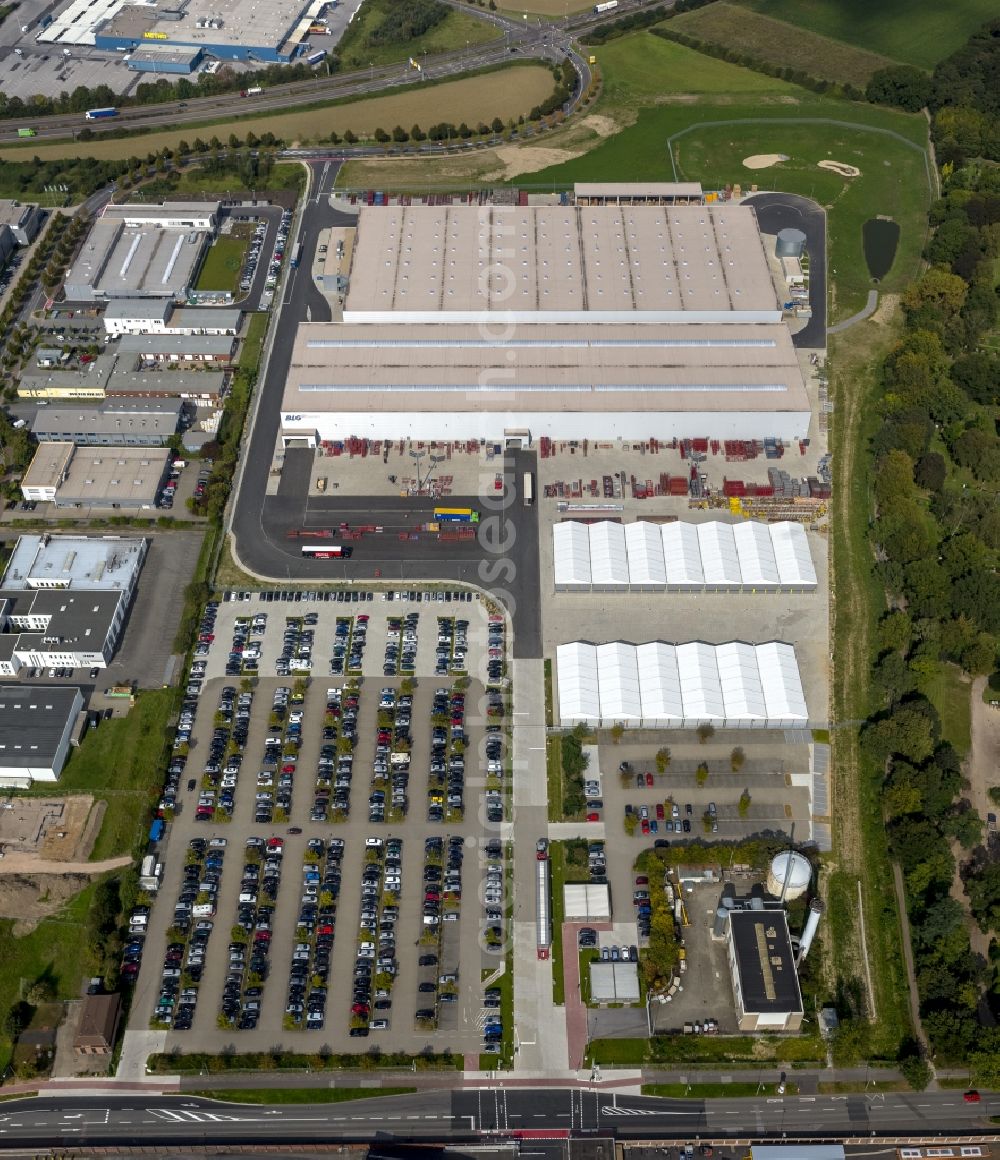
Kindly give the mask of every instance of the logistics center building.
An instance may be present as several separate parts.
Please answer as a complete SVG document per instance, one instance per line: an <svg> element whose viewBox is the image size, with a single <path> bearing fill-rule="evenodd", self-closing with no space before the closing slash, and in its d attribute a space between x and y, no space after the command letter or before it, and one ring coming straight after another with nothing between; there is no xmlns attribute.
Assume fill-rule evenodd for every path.
<svg viewBox="0 0 1000 1160"><path fill-rule="evenodd" d="M728 205L602 205L361 207L341 323L303 323L297 335L283 402L282 433L285 446L358 438L432 440L573 438L774 437L789 441L808 434L810 404L752 208Z"/></svg>

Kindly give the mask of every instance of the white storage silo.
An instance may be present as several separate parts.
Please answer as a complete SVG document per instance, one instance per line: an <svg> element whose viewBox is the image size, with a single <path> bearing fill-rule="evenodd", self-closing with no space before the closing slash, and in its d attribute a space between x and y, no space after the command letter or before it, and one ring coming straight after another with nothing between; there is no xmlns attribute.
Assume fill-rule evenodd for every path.
<svg viewBox="0 0 1000 1160"><path fill-rule="evenodd" d="M800 897L806 893L811 879L812 869L808 859L795 851L785 851L775 856L770 865L767 878L767 892L775 897L790 900Z"/></svg>

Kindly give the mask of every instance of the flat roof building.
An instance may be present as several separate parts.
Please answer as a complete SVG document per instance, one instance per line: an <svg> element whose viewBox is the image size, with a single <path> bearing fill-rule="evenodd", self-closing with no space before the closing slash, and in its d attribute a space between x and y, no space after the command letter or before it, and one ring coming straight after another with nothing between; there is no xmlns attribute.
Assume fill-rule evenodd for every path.
<svg viewBox="0 0 1000 1160"><path fill-rule="evenodd" d="M478 322L493 312L508 322L779 322L782 317L754 212L749 206L392 206L361 210L343 318L345 322Z"/></svg>
<svg viewBox="0 0 1000 1160"><path fill-rule="evenodd" d="M167 299L147 299L123 298L108 302L103 312L102 320L107 337L112 338L127 334L164 333L174 305Z"/></svg>
<svg viewBox="0 0 1000 1160"><path fill-rule="evenodd" d="M39 446L20 486L25 499L55 503L57 507L153 508L171 459L171 451L161 447L77 447L71 443L42 442Z"/></svg>
<svg viewBox="0 0 1000 1160"><path fill-rule="evenodd" d="M149 226L164 229L199 230L212 231L217 227L221 203L217 201L170 201L159 203L139 203L109 204L101 215L101 220L120 222L128 228L138 228Z"/></svg>
<svg viewBox="0 0 1000 1160"><path fill-rule="evenodd" d="M53 400L102 400L105 396L107 385L116 365L115 354L99 355L91 362L77 368L54 367L50 369L43 368L36 371L26 371L20 377L17 389L19 398Z"/></svg>
<svg viewBox="0 0 1000 1160"><path fill-rule="evenodd" d="M184 403L178 399L159 398L150 400L133 398L128 400L107 400L91 408L50 407L36 417L32 430L40 441L68 441L78 444L110 446L160 446L177 431Z"/></svg>
<svg viewBox="0 0 1000 1160"><path fill-rule="evenodd" d="M727 952L735 998L738 1027L743 1032L799 1031L803 1016L803 1005L786 916L783 909L751 909L729 911L727 930Z"/></svg>
<svg viewBox="0 0 1000 1160"><path fill-rule="evenodd" d="M120 366L109 380L105 391L107 399L170 399L189 400L213 404L218 403L224 393L227 375L225 371L208 370L138 369L133 371Z"/></svg>
<svg viewBox="0 0 1000 1160"><path fill-rule="evenodd" d="M17 245L26 246L33 242L41 227L44 215L38 203L26 203L10 199L0 199L0 227L8 227Z"/></svg>
<svg viewBox="0 0 1000 1160"><path fill-rule="evenodd" d="M79 689L70 687L5 685L0 687L0 786L28 786L35 781L53 782L58 779L68 755L71 735L84 700Z"/></svg>
<svg viewBox="0 0 1000 1160"><path fill-rule="evenodd" d="M189 307L178 307L166 300L148 299L122 299L108 302L102 317L105 333L110 338L128 334L142 335L151 334L180 335L236 335L240 329L243 313L240 309Z"/></svg>
<svg viewBox="0 0 1000 1160"><path fill-rule="evenodd" d="M22 535L18 539L0 582L0 586L6 591L71 588L88 591L115 590L130 598L136 587L149 542L142 538L127 538L118 536L36 535Z"/></svg>
<svg viewBox="0 0 1000 1160"><path fill-rule="evenodd" d="M141 220L134 225L129 217L109 212L123 207L109 207L104 215L94 223L64 282L66 297L71 301L91 301L102 299L147 297L187 300L189 289L193 286L203 250L209 234L206 228L170 225L165 217L155 221ZM185 211L178 211L178 218L185 216ZM212 215L202 212L202 219Z"/></svg>
<svg viewBox="0 0 1000 1160"><path fill-rule="evenodd" d="M143 73L189 75L195 71L203 59L203 49L196 47L174 46L158 46L150 44L133 49L126 64L131 71Z"/></svg>
<svg viewBox="0 0 1000 1160"><path fill-rule="evenodd" d="M640 1003L640 991L638 975L638 964L630 961L592 961L589 965L590 996L593 1003Z"/></svg>
<svg viewBox="0 0 1000 1160"><path fill-rule="evenodd" d="M629 314L595 328L580 322L542 324L497 337L480 326L443 319L436 325L318 323L299 326L283 398L282 431L286 438L316 441L347 438L494 439L513 426L564 439L593 437L597 414L601 438L646 439L652 431L660 438L776 436L786 440L806 436L811 406L789 332L783 324L639 326Z"/></svg>
<svg viewBox="0 0 1000 1160"><path fill-rule="evenodd" d="M107 667L120 640L148 546L148 540L112 537L48 536L20 536L0 584L0 675L15 676L24 667Z"/></svg>
<svg viewBox="0 0 1000 1160"><path fill-rule="evenodd" d="M786 443L808 437L811 406L752 207L727 204L673 204L672 197L696 199L700 186L582 186L594 204L362 206L353 239L338 238L335 264L327 251L324 275L342 279L340 249L348 272L342 323L300 324L284 391L281 434L286 447L361 438L466 441L617 439L779 439Z"/></svg>
<svg viewBox="0 0 1000 1160"><path fill-rule="evenodd" d="M695 205L704 203L706 199L701 184L696 182L675 182L671 183L575 183L574 188L574 199L577 205Z"/></svg>
<svg viewBox="0 0 1000 1160"><path fill-rule="evenodd" d="M150 362L184 362L228 365L232 360L236 342L233 336L184 333L165 333L161 334L125 334L119 340L118 351L121 355L137 357Z"/></svg>

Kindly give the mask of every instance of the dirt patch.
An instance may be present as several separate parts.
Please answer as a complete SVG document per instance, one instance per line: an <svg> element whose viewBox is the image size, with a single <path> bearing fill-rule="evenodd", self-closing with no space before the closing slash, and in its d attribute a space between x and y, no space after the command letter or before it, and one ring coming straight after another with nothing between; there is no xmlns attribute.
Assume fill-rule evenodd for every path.
<svg viewBox="0 0 1000 1160"><path fill-rule="evenodd" d="M603 138L611 137L620 131L621 125L611 117L598 114L590 114L581 121L581 127L591 129Z"/></svg>
<svg viewBox="0 0 1000 1160"><path fill-rule="evenodd" d="M786 154L759 154L749 156L743 159L742 163L745 168L753 170L758 170L768 168L790 159Z"/></svg>
<svg viewBox="0 0 1000 1160"><path fill-rule="evenodd" d="M495 156L503 167L490 177L494 179L504 178L509 179L573 160L583 155L587 149L572 150L543 147L526 148L512 145L498 148L493 152Z"/></svg>
<svg viewBox="0 0 1000 1160"><path fill-rule="evenodd" d="M12 932L15 937L21 937L31 932L41 920L55 913L71 898L88 885L90 879L87 874L62 873L37 878L24 874L0 875L0 917L15 919Z"/></svg>
<svg viewBox="0 0 1000 1160"><path fill-rule="evenodd" d="M89 795L76 795L64 798L50 798L13 796L4 801L0 810L0 848L8 855L19 853L56 862L84 861L90 854L103 817L103 803L95 810L93 797Z"/></svg>
<svg viewBox="0 0 1000 1160"><path fill-rule="evenodd" d="M855 166L832 160L822 160L817 163L819 168L829 170L845 177L857 177L861 175L860 169Z"/></svg>

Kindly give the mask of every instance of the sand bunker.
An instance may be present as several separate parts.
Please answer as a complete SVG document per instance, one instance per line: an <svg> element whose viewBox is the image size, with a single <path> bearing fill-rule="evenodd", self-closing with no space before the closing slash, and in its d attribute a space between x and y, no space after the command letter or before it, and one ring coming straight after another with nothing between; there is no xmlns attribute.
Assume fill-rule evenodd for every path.
<svg viewBox="0 0 1000 1160"><path fill-rule="evenodd" d="M744 158L742 163L744 167L753 170L764 169L785 161L789 160L788 155L776 154L761 154L749 156Z"/></svg>
<svg viewBox="0 0 1000 1160"><path fill-rule="evenodd" d="M818 167L832 171L844 177L856 177L861 175L861 171L857 167L847 164L832 160L823 160L818 163Z"/></svg>

